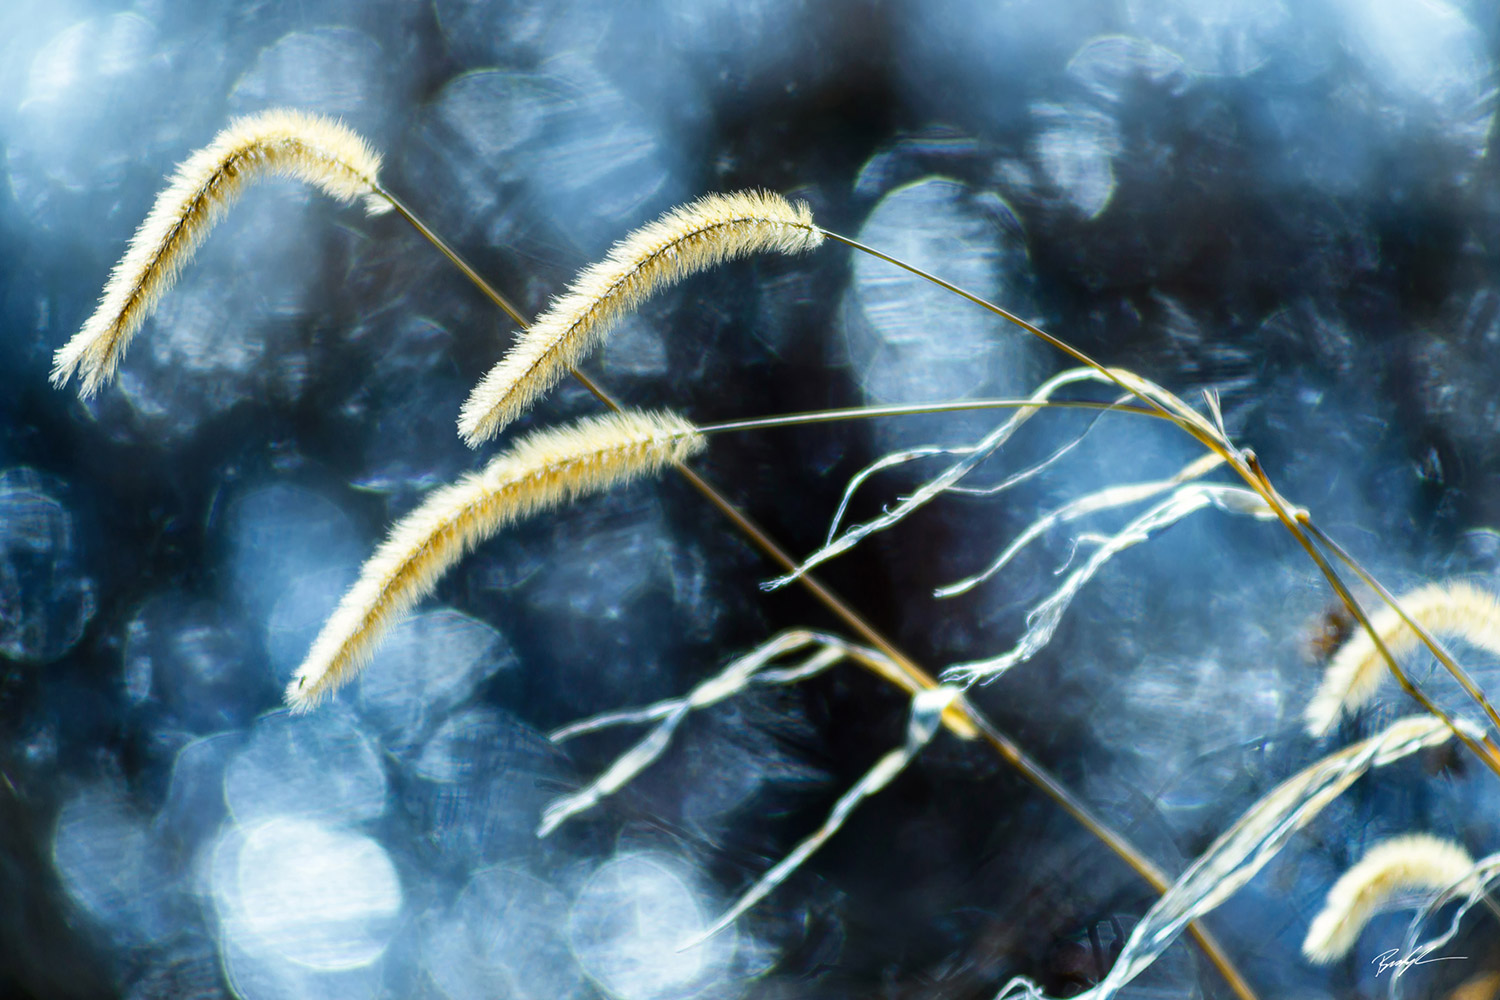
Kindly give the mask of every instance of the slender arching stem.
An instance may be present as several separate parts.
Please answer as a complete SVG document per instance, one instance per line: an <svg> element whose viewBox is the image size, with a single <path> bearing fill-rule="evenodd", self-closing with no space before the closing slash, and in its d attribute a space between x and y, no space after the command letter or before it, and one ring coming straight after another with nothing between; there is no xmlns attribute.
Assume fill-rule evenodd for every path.
<svg viewBox="0 0 1500 1000"><path fill-rule="evenodd" d="M1488 750L1454 722L1451 716L1442 710L1417 688L1396 662L1393 655L1369 619L1367 614L1337 572L1315 545L1305 529L1312 530L1312 523L1304 512L1299 518L1282 518L1293 529L1293 533L1354 617L1358 625L1367 632L1376 648L1403 690L1427 712L1444 722L1457 739L1461 742L1495 773L1500 776L1500 757Z"/></svg>
<svg viewBox="0 0 1500 1000"><path fill-rule="evenodd" d="M994 303L904 261L824 228L824 236L902 269L951 292L1016 325L1080 363L1099 372L1191 435L1209 450L1219 455L1266 503L1311 558L1358 623L1369 634L1386 665L1405 692L1425 710L1444 722L1459 740L1494 772L1500 776L1500 757L1487 737L1488 749L1457 727L1452 719L1416 688L1374 629L1367 616L1336 571L1307 535L1312 522L1305 511L1293 510L1272 485L1252 452L1235 448L1200 416L1168 393L1169 406L1078 349ZM1417 631L1424 644L1446 665L1453 663L1439 645L1421 629ZM1494 719L1494 710L1470 682L1466 688ZM1454 663L1448 668L1464 683L1461 670ZM1361 568L1355 570L1363 578L1374 579ZM1344 554L1340 556L1355 568L1352 558ZM1385 594L1385 598L1396 607L1394 599Z"/></svg>
<svg viewBox="0 0 1500 1000"><path fill-rule="evenodd" d="M1016 399L986 399L830 409L697 425L699 432L708 435L861 419L995 409L1080 409L1113 412L1170 420L1168 416L1156 410L1132 405L1085 400L1037 400L1020 398Z"/></svg>
<svg viewBox="0 0 1500 1000"><path fill-rule="evenodd" d="M404 202L384 187L377 187L377 193L390 202L396 212L434 246L484 294L513 321L523 328L529 324L518 310L497 290L488 282L455 250L432 230L406 206Z"/></svg>
<svg viewBox="0 0 1500 1000"><path fill-rule="evenodd" d="M1085 353L1006 309L918 267L853 239L826 229L820 229L824 236L880 260L907 271L958 296L967 300L1018 326L1083 365L1101 373L1127 392L1138 397L1165 416L1170 416L1170 411L1154 400L1136 391L1109 369Z"/></svg>
<svg viewBox="0 0 1500 1000"><path fill-rule="evenodd" d="M1326 548L1348 567L1389 606L1395 610L1405 624L1412 629L1459 683L1470 697L1482 705L1495 728L1500 729L1500 716L1478 686L1461 666L1454 661L1443 646L1422 625L1407 614L1393 595L1360 564L1338 543L1310 521L1306 522L1306 529Z"/></svg>
<svg viewBox="0 0 1500 1000"><path fill-rule="evenodd" d="M1158 893L1164 893L1173 881L1125 837L1109 827L1055 777L994 726L965 698L959 697L944 718L947 725L961 735L977 732L1001 757L1119 857ZM837 595L810 574L801 574L798 582L860 637L886 655L907 675L915 688L928 689L938 686L935 680ZM789 573L796 568L796 562L763 530L692 469L679 464L677 471L773 562ZM382 188L378 193L389 199L397 212L452 262L479 290L524 329L528 324L523 316L468 263L397 198ZM1217 941L1204 927L1194 922L1187 927L1201 949L1240 1000L1259 1000ZM606 407L619 411L619 404L596 382L574 368L572 375ZM1172 414L1148 399L1149 407L1177 423ZM1075 355L1092 367L1101 367L1081 355Z"/></svg>

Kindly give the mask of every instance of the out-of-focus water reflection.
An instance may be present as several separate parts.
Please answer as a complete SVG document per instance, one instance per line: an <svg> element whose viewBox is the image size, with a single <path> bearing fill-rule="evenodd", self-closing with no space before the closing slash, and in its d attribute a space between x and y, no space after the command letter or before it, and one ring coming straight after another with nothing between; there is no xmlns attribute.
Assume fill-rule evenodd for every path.
<svg viewBox="0 0 1500 1000"><path fill-rule="evenodd" d="M52 351L78 328L165 176L232 117L286 104L341 118L386 154L382 177L530 315L628 230L697 193L759 186L808 200L822 223L913 262L1197 401L1217 392L1228 432L1395 590L1451 574L1500 583L1500 203L1494 125L1499 19L1484 4L1434 0L884 0L605 3L601 0L334 0L206 6L170 0L10 0L0 14L0 995L61 997L482 998L984 997L1020 973L1059 995L1084 988L1152 900L1133 872L980 748L944 737L765 903L701 947L678 951L817 824L839 792L902 738L906 703L871 677L841 668L801 687L761 688L692 716L636 783L539 841L541 810L598 774L638 733L601 733L557 746L546 733L580 716L678 696L781 628L835 626L813 603L758 590L773 568L677 480L637 484L510 529L471 555L388 637L361 678L307 717L280 708L281 691L382 532L432 488L484 463L453 434L461 399L511 342L515 327L410 230L278 180L248 188L138 334L113 384L86 404L46 386ZM1330 747L1302 736L1301 710L1319 675L1310 634L1329 609L1317 572L1277 529L1207 512L1122 555L1078 595L1049 649L974 699L1102 816L1176 873L1253 799ZM742 262L661 292L584 365L623 400L709 420L835 406L1024 394L1066 362L993 315L903 272L830 244L813 255ZM1038 538L996 578L946 602L931 591L980 570L1036 518L1094 489L1169 476L1194 457L1192 443L1156 421L1049 411L975 473L994 485L1078 439L1064 460L1000 496L950 496L826 570L831 585L928 668L994 655L1017 642L1030 610L1117 520L1107 513ZM1369 937L1347 966L1314 970L1296 952L1321 893L1374 838L1423 828L1494 851L1500 786L1479 767L1426 758L1365 780L1227 905L1214 929L1263 997L1375 995ZM818 545L848 476L886 450L973 442L1005 416L987 412L717 437L700 468L797 554ZM1219 997L1216 975L1181 943L1130 996ZM850 508L862 520L909 493L925 465L880 474ZM598 410L581 388L563 385L513 432ZM1477 930L1469 965L1428 971L1434 997L1493 966ZM1393 687L1336 740L1368 733L1402 707ZM1445 708L1473 711L1435 669L1412 667ZM1500 665L1459 648L1488 689Z"/></svg>

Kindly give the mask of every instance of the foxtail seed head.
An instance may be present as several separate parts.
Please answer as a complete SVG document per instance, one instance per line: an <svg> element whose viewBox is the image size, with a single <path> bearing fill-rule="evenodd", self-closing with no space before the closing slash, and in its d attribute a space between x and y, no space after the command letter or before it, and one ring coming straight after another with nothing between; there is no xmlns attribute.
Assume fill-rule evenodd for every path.
<svg viewBox="0 0 1500 1000"><path fill-rule="evenodd" d="M80 395L89 398L111 379L132 337L176 279L178 273L247 183L268 175L288 177L313 185L342 202L363 196L372 215L392 207L379 192L377 181L380 159L359 136L335 120L293 110L272 110L238 119L180 165L167 188L162 191L107 282L98 307L75 336L56 352L50 380L60 387L76 372L81 376Z"/></svg>
<svg viewBox="0 0 1500 1000"><path fill-rule="evenodd" d="M792 204L777 194L753 192L709 195L675 209L616 244L605 259L584 269L565 293L532 324L472 392L462 409L458 427L465 442L473 448L495 435L545 393L605 337L614 324L658 288L729 260L764 251L798 253L816 248L824 238L805 203Z"/></svg>
<svg viewBox="0 0 1500 1000"><path fill-rule="evenodd" d="M1415 889L1435 892L1460 883L1474 871L1475 861L1460 845L1431 835L1417 834L1387 840L1370 849L1360 861L1341 876L1329 892L1323 909L1313 920L1303 946L1304 955L1315 964L1328 964L1348 953L1364 928L1387 900L1397 892Z"/></svg>
<svg viewBox="0 0 1500 1000"><path fill-rule="evenodd" d="M1494 594L1460 581L1426 585L1397 599L1415 622L1438 638L1457 638L1492 653L1500 654L1500 603ZM1342 713L1351 712L1372 701L1388 671L1384 658L1367 630L1357 628L1330 661L1320 685L1304 712L1309 735L1324 736L1332 730ZM1414 651L1421 639L1393 608L1385 605L1369 616L1374 630L1393 657L1398 657Z"/></svg>
<svg viewBox="0 0 1500 1000"><path fill-rule="evenodd" d="M293 710L307 711L360 671L387 629L434 588L439 578L465 554L512 522L584 495L596 493L689 458L704 449L706 441L693 425L673 413L626 411L532 433L483 468L431 493L421 505L395 524L387 538L364 565L357 580L322 629L285 694Z"/></svg>

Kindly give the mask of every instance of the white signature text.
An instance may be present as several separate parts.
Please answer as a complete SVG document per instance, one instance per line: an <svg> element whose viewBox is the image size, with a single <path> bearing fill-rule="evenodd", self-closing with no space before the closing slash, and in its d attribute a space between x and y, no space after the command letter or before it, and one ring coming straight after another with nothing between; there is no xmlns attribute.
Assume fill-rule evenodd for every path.
<svg viewBox="0 0 1500 1000"><path fill-rule="evenodd" d="M1414 967L1442 961L1465 960L1463 956L1431 957L1424 958L1414 957L1401 957L1399 948L1393 948L1378 954L1371 962L1377 965L1376 977L1393 969L1393 977L1398 978Z"/></svg>

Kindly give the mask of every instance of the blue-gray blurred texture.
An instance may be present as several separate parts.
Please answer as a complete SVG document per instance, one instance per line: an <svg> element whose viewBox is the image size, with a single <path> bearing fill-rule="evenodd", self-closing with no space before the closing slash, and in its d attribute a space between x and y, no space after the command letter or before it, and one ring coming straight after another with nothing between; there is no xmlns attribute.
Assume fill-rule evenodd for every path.
<svg viewBox="0 0 1500 1000"><path fill-rule="evenodd" d="M580 716L677 695L783 627L838 625L799 591L759 591L776 571L678 479L627 487L508 531L454 571L331 705L302 718L279 711L280 691L365 555L424 491L482 462L454 434L458 404L513 337L512 325L409 228L274 181L248 191L141 331L115 382L90 404L46 384L51 355L91 312L105 278L171 168L236 115L286 105L340 117L386 153L384 180L531 313L631 228L697 193L760 186L809 200L821 222L927 267L1185 395L1217 389L1229 431L1393 589L1459 573L1494 587L1500 564L1500 184L1494 123L1500 14L1484 0L315 0L259 2L6 0L0 27L0 995L37 997L450 998L984 997L1019 973L1064 996L1091 982L1153 897L1129 870L983 748L944 737L769 901L703 948L675 950L817 824L842 789L903 736L903 698L858 671L744 695L691 719L670 751L631 787L544 841L533 836L542 806L603 768L627 735L551 744L545 732ZM1049 650L976 695L979 704L1096 810L1174 874L1276 780L1406 708L1393 693L1322 744L1300 735L1330 594L1284 532L1206 512L1123 556L1082 593ZM1025 393L1063 360L955 297L830 244L810 257L737 263L664 293L622 326L586 369L623 399L707 421L817 407ZM932 589L979 570L1033 517L1091 489L1170 475L1194 453L1169 427L1104 417L1068 457L1001 498L953 497L825 568L830 584L931 668L1006 650L1086 529L1057 532L970 594L938 602ZM1313 970L1297 951L1323 891L1375 838L1418 829L1458 838L1476 855L1500 848L1500 782L1461 760L1424 760L1366 779L1209 922L1262 997L1356 996L1386 988L1368 959L1398 942L1399 918L1381 918L1346 963ZM966 414L718 438L700 468L796 553L819 545L846 477L889 449L971 441L1000 418ZM1179 943L1132 997L1219 997L1226 988L1194 949ZM979 473L994 483L1084 431L1086 419L1048 413ZM1430 996L1495 966L1493 923L1433 975ZM591 397L565 384L525 422L531 427L596 410ZM893 472L853 512L864 518L916 481ZM1441 702L1462 704L1418 662ZM1497 664L1469 658L1482 683Z"/></svg>

